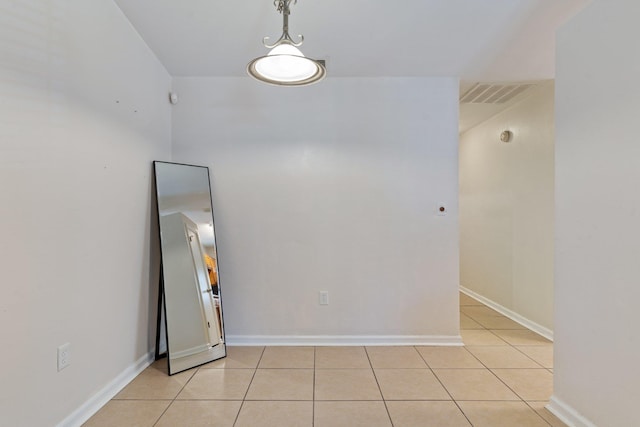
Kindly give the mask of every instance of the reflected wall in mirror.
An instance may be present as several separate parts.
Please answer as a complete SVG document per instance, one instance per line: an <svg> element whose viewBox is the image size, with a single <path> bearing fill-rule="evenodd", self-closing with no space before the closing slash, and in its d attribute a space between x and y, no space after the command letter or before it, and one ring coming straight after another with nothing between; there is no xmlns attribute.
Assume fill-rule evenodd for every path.
<svg viewBox="0 0 640 427"><path fill-rule="evenodd" d="M162 344L159 331L156 355L166 346L169 376L182 371L226 356L221 296L210 188L209 172L207 167L155 161L154 166L162 261L161 288L158 315L158 331L165 330L165 340Z"/></svg>

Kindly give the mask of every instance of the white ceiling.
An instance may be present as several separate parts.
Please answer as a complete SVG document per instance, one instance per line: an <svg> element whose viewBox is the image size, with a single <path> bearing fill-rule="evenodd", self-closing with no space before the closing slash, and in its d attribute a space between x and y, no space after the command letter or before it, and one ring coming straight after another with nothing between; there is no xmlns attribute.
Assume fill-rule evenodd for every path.
<svg viewBox="0 0 640 427"><path fill-rule="evenodd" d="M304 34L305 42L301 49L309 57L327 60L328 76L353 76L372 77L395 76L459 76L463 83L483 82L534 81L554 78L555 30L591 0L584 0L300 0L291 6L290 35ZM262 46L262 37L269 36L273 42L282 33L282 16L276 11L272 0L114 0L172 76L246 76L246 64L255 57L266 54L267 49Z"/></svg>

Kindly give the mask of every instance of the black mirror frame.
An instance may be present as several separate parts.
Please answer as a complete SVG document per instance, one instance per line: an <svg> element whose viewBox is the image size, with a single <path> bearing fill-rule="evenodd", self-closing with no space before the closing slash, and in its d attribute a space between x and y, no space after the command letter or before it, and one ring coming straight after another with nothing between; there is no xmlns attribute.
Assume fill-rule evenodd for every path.
<svg viewBox="0 0 640 427"><path fill-rule="evenodd" d="M153 161L153 183L155 192L156 204L156 217L160 259L160 270L158 288L157 321L156 328L155 361L167 357L167 367L169 375L173 375L211 362L226 357L226 330L224 324L224 311L222 307L222 292L220 268L220 259L217 247L217 239L215 245L217 272L218 294L220 301L220 325L223 337L224 353L221 357L191 366L191 367L174 372L171 368L170 347L170 341L168 336L167 321L165 298L165 289L163 269L162 237L161 233L159 195L157 177L157 164L166 164L202 168L206 169L209 192L210 211L214 236L217 236L215 229L215 221L213 209L213 200L211 190L211 180L209 168L205 166L163 161ZM166 352L161 352L162 335L161 333L162 327L164 327L164 342L166 346Z"/></svg>

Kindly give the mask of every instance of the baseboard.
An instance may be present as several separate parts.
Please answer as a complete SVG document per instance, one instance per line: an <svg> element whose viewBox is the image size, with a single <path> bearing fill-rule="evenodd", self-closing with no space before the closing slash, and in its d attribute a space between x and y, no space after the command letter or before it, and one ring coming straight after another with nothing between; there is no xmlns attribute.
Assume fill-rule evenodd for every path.
<svg viewBox="0 0 640 427"><path fill-rule="evenodd" d="M552 341L553 341L553 331L528 319L513 311L487 298L482 296L467 288L460 286L460 291L472 298L484 304L505 316L527 328Z"/></svg>
<svg viewBox="0 0 640 427"><path fill-rule="evenodd" d="M185 350L173 352L173 350L171 354L172 359L174 359L191 356L193 355L200 354L203 352L207 351L211 348L208 344L205 344L194 347Z"/></svg>
<svg viewBox="0 0 640 427"><path fill-rule="evenodd" d="M546 408L559 419L570 427L598 427L588 420L572 407L553 395L550 400Z"/></svg>
<svg viewBox="0 0 640 427"><path fill-rule="evenodd" d="M110 400L132 380L153 362L154 358L154 350L144 355L123 371L115 378L107 384L97 393L86 401L78 408L57 425L57 427L76 427L80 426L92 416Z"/></svg>
<svg viewBox="0 0 640 427"><path fill-rule="evenodd" d="M337 335L333 336L325 335L294 335L290 336L260 335L230 335L226 334L226 341L227 345L244 346L266 345L271 346L361 346L365 345L378 346L399 346L406 345L435 346L463 346L461 336L457 335L446 336L400 335L383 336L373 335Z"/></svg>

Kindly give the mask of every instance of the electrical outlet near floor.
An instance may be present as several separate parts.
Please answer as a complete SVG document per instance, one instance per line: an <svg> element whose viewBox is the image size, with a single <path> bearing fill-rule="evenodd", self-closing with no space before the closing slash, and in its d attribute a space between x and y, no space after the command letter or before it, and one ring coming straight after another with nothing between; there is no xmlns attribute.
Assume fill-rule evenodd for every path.
<svg viewBox="0 0 640 427"><path fill-rule="evenodd" d="M320 291L319 294L319 304L322 305L327 305L329 304L328 297L328 291Z"/></svg>
<svg viewBox="0 0 640 427"><path fill-rule="evenodd" d="M58 372L70 365L70 361L71 353L70 343L66 343L58 347L57 354L58 368Z"/></svg>

